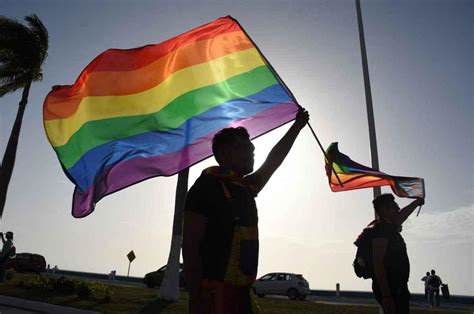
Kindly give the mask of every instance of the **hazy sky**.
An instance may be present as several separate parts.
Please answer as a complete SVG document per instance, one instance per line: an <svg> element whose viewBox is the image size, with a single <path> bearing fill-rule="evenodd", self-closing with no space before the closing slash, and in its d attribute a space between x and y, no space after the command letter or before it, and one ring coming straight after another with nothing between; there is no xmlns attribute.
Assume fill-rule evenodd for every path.
<svg viewBox="0 0 474 314"><path fill-rule="evenodd" d="M151 179L103 199L93 214L83 219L75 219L70 215L73 186L65 176L44 132L42 120L42 102L53 85L72 84L85 66L95 57L108 48L130 48L159 42L225 15L231 15L238 19L291 89L300 103L310 111L312 124L324 146L338 140L340 150L359 162L370 166L370 155L362 71L354 1L193 1L52 1L0 0L0 14L22 20L25 15L36 13L48 28L50 36L49 56L44 66L44 80L32 86L27 111L24 118L16 165L0 230L14 230L17 251L41 253L52 266L67 269L106 273L115 268L119 274L126 274L128 263L126 255L133 248L137 257L131 268L131 276L141 276L166 264L171 236L176 176ZM372 88L381 170L390 174L425 177L427 194L426 203L419 217L412 215L405 224L402 234L407 242L411 265L410 290L416 293L424 290L420 277L433 267L450 287L451 293L474 295L473 210L474 156L473 131L474 5L472 1L451 0L409 1L361 0ZM261 245L259 275L274 271L301 272L309 281L312 289L334 289L337 282L346 290L370 290L370 282L356 277L351 269L356 247L352 243L365 225L373 218L371 189L333 194L328 187L322 154L308 129L303 129L287 159L258 197ZM0 98L0 152L4 151L21 94L17 93ZM261 164L271 148L289 127L285 126L255 140L257 166ZM191 167L190 185L205 167L214 164L213 158ZM399 199L401 205L408 204L407 200Z"/></svg>

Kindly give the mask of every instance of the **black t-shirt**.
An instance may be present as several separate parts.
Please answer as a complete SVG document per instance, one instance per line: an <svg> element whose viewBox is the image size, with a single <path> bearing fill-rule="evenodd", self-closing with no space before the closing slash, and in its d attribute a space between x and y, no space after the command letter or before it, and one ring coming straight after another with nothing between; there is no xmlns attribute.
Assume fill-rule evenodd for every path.
<svg viewBox="0 0 474 314"><path fill-rule="evenodd" d="M383 238L388 239L387 251L384 259L384 263L388 282L408 282L410 269L409 260L406 245L404 240L400 234L398 225L396 225L385 222L378 222L374 228L374 234L373 238Z"/></svg>
<svg viewBox="0 0 474 314"><path fill-rule="evenodd" d="M203 277L212 280L223 280L225 276L232 245L235 225L257 228L258 222L257 209L253 194L247 187L236 185L209 174L202 174L188 192L184 211L188 211L204 215L207 219L207 226L201 248L203 271ZM247 262L251 264L251 268L255 268L255 276L258 259L258 239L256 242L257 247L252 249L253 251Z"/></svg>

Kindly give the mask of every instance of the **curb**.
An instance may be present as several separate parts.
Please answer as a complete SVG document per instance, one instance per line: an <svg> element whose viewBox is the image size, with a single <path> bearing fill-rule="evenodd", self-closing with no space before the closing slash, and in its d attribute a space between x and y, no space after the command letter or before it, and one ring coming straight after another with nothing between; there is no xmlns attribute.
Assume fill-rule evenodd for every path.
<svg viewBox="0 0 474 314"><path fill-rule="evenodd" d="M17 298L0 295L0 305L22 310L29 311L36 313L61 314L93 314L98 312L84 310L45 303L34 301Z"/></svg>

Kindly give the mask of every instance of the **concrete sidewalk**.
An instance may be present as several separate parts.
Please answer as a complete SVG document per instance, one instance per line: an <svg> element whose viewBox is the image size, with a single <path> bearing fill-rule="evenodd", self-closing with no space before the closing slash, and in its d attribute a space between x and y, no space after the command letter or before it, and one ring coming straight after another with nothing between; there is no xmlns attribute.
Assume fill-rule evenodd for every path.
<svg viewBox="0 0 474 314"><path fill-rule="evenodd" d="M373 299L346 298L326 297L308 296L307 300L317 303L337 305L368 306L379 307L378 303ZM442 302L440 307L430 308L430 305L425 302L418 302L410 302L410 309L420 309L432 311L434 313L439 313L447 310L452 311L456 311L468 313L474 313L474 307L473 305Z"/></svg>
<svg viewBox="0 0 474 314"><path fill-rule="evenodd" d="M55 305L34 301L27 300L5 296L0 295L0 314L19 314L40 313L63 314L88 314L99 313L97 312L89 311L67 307Z"/></svg>

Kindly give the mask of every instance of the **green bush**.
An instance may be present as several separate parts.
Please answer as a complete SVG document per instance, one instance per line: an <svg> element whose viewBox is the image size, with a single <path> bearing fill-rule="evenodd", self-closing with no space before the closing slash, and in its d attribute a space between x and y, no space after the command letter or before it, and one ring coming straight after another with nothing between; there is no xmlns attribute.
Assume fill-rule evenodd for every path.
<svg viewBox="0 0 474 314"><path fill-rule="evenodd" d="M5 277L6 280L11 280L13 277L15 273L16 272L12 269L8 269L6 272Z"/></svg>
<svg viewBox="0 0 474 314"><path fill-rule="evenodd" d="M42 289L47 290L52 289L51 283L49 279L49 278L48 278L41 275L32 278L28 278L24 280L20 281L19 285L25 288L34 289Z"/></svg>
<svg viewBox="0 0 474 314"><path fill-rule="evenodd" d="M95 292L94 297L98 299L100 299L104 302L107 303L111 301L113 296L113 291L107 286L100 284L96 284Z"/></svg>
<svg viewBox="0 0 474 314"><path fill-rule="evenodd" d="M110 302L112 300L114 293L109 287L107 287L103 300L106 302Z"/></svg>
<svg viewBox="0 0 474 314"><path fill-rule="evenodd" d="M86 299L88 298L94 294L94 286L88 282L83 281L79 281L76 285L76 290L77 296L81 299Z"/></svg>
<svg viewBox="0 0 474 314"><path fill-rule="evenodd" d="M20 280L18 285L23 288L33 289L52 290L65 294L77 294L79 299L84 299L93 298L107 303L111 301L113 297L113 292L109 287L94 281L82 281L73 279L69 279L63 276L57 278L38 275L40 276L31 277Z"/></svg>
<svg viewBox="0 0 474 314"><path fill-rule="evenodd" d="M76 282L75 280L67 279L66 277L62 276L58 278L50 278L51 285L54 290L64 294L72 294L76 292Z"/></svg>

